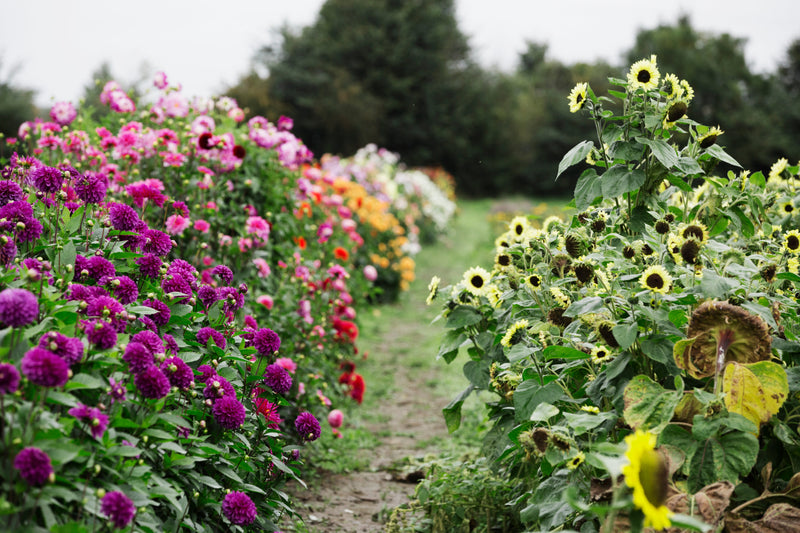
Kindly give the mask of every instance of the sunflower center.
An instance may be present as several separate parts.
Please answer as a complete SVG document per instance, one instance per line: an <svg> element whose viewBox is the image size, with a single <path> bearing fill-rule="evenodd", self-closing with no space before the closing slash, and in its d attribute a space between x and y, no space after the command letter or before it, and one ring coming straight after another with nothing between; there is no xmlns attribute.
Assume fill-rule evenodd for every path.
<svg viewBox="0 0 800 533"><path fill-rule="evenodd" d="M651 79L651 75L649 71L645 69L641 69L637 74L637 81L643 84L644 84L648 83Z"/></svg>
<svg viewBox="0 0 800 533"><path fill-rule="evenodd" d="M470 282L473 286L477 288L481 288L483 286L484 282L483 278L479 275L475 275L471 277Z"/></svg>
<svg viewBox="0 0 800 533"><path fill-rule="evenodd" d="M786 241L787 247L791 250L797 250L800 246L800 238L797 238L799 237L795 235L791 235L789 236L788 236Z"/></svg>
<svg viewBox="0 0 800 533"><path fill-rule="evenodd" d="M498 258L498 263L502 266L509 266L510 264L510 256L506 255L500 255Z"/></svg>
<svg viewBox="0 0 800 533"><path fill-rule="evenodd" d="M685 228L683 233L683 237L686 238L694 237L702 241L704 236L704 233L702 228L696 225L691 225Z"/></svg>
<svg viewBox="0 0 800 533"><path fill-rule="evenodd" d="M794 209L794 208L791 204L787 204L785 207L785 212L789 213L793 211Z"/></svg>
<svg viewBox="0 0 800 533"><path fill-rule="evenodd" d="M522 225L519 224L515 226L515 233L518 235L522 235L524 229Z"/></svg>
<svg viewBox="0 0 800 533"><path fill-rule="evenodd" d="M649 275L646 279L646 283L648 287L655 289L662 289L665 285L665 281L658 273L654 273Z"/></svg>
<svg viewBox="0 0 800 533"><path fill-rule="evenodd" d="M537 287L541 284L541 280L538 276L534 275L529 277L529 281L532 286Z"/></svg>
<svg viewBox="0 0 800 533"><path fill-rule="evenodd" d="M583 102L584 98L582 94L578 94L576 97L576 103L579 104Z"/></svg>
<svg viewBox="0 0 800 533"><path fill-rule="evenodd" d="M657 451L650 449L642 452L639 479L647 499L654 507L658 507L664 504L666 500L668 489L668 483L667 479L668 473L666 464Z"/></svg>

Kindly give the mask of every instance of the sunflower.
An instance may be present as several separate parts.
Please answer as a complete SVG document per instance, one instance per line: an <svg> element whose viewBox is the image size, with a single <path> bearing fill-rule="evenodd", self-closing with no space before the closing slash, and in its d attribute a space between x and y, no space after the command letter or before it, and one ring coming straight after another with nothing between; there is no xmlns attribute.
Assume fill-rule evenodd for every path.
<svg viewBox="0 0 800 533"><path fill-rule="evenodd" d="M550 215L552 216L547 217L542 224L542 229L548 233L554 230L559 229L560 225L563 224L563 220L559 217L555 215Z"/></svg>
<svg viewBox="0 0 800 533"><path fill-rule="evenodd" d="M783 246L786 251L793 254L797 254L800 253L800 231L795 229L790 231L785 235L784 240Z"/></svg>
<svg viewBox="0 0 800 533"><path fill-rule="evenodd" d="M700 242L693 237L692 237L685 240L681 246L680 250L680 254L682 258L688 265L696 265L702 247Z"/></svg>
<svg viewBox="0 0 800 533"><path fill-rule="evenodd" d="M590 353L592 362L598 365L611 361L614 357L607 347L601 345L597 345L592 349L591 354Z"/></svg>
<svg viewBox="0 0 800 533"><path fill-rule="evenodd" d="M658 293L667 294L672 286L672 279L665 269L660 265L652 265L645 270L640 279L640 283L643 288Z"/></svg>
<svg viewBox="0 0 800 533"><path fill-rule="evenodd" d="M572 303L569 297L563 293L560 288L556 287L551 287L550 292L554 299L561 307L566 308Z"/></svg>
<svg viewBox="0 0 800 533"><path fill-rule="evenodd" d="M687 114L688 110L688 105L683 100L678 100L671 104L667 111L665 119L665 123L673 125L677 121L682 118Z"/></svg>
<svg viewBox="0 0 800 533"><path fill-rule="evenodd" d="M481 296L486 294L489 286L490 274L484 269L480 267L473 267L466 271L464 274L463 280L467 291L476 296Z"/></svg>
<svg viewBox="0 0 800 533"><path fill-rule="evenodd" d="M706 226L701 223L693 223L691 224L685 224L680 227L679 234L683 239L693 238L700 242L700 244L705 244L708 240L708 234Z"/></svg>
<svg viewBox="0 0 800 533"><path fill-rule="evenodd" d="M625 456L629 463L621 469L625 479L626 485L633 490L633 502L644 514L644 527L651 527L656 530L661 530L671 526L670 520L671 512L664 504L666 500L668 487L668 472L666 463L660 454L655 450L656 438L654 434L638 430L633 434L628 436L624 439L628 447Z"/></svg>
<svg viewBox="0 0 800 533"><path fill-rule="evenodd" d="M670 73L670 74L665 75L663 81L665 89L664 90L667 94L667 98L671 100L675 100L681 97L683 93L683 88L681 87L679 78L674 74Z"/></svg>
<svg viewBox="0 0 800 533"><path fill-rule="evenodd" d="M585 453L578 451L572 458L567 461L566 465L569 470L575 470L578 466L584 462L585 458Z"/></svg>
<svg viewBox="0 0 800 533"><path fill-rule="evenodd" d="M683 98L687 104L690 103L694 96L694 91L690 84L685 80L681 80L680 85L683 90Z"/></svg>
<svg viewBox="0 0 800 533"><path fill-rule="evenodd" d="M588 84L584 82L577 83L568 96L570 113L574 113L580 110L584 105L586 100Z"/></svg>
<svg viewBox="0 0 800 533"><path fill-rule="evenodd" d="M536 291L540 289L542 285L542 278L537 274L531 274L525 278L525 282L528 287L534 291Z"/></svg>
<svg viewBox="0 0 800 533"><path fill-rule="evenodd" d="M701 148L706 149L710 147L716 143L717 137L725 132L716 126L709 129L706 133L696 139L700 147Z"/></svg>
<svg viewBox="0 0 800 533"><path fill-rule="evenodd" d="M648 59L642 59L634 63L631 67L627 77L629 86L632 90L643 89L647 91L658 87L660 74L656 66L655 55Z"/></svg>
<svg viewBox="0 0 800 533"><path fill-rule="evenodd" d="M515 241L520 241L525 233L529 226L529 222L527 218L523 216L515 216L509 224L509 231Z"/></svg>
<svg viewBox="0 0 800 533"><path fill-rule="evenodd" d="M795 209L792 200L785 202L780 205L780 211L785 215L792 215Z"/></svg>
<svg viewBox="0 0 800 533"><path fill-rule="evenodd" d="M505 252L501 251L495 257L495 264L497 269L502 271L507 269L512 266L512 259L511 255Z"/></svg>
<svg viewBox="0 0 800 533"><path fill-rule="evenodd" d="M788 160L785 158L781 158L772 165L769 173L768 178L775 178L779 177L786 169L788 165Z"/></svg>
<svg viewBox="0 0 800 533"><path fill-rule="evenodd" d="M426 299L426 304L430 305L437 296L439 291L439 287L441 280L438 276L433 276L428 286L429 293Z"/></svg>
<svg viewBox="0 0 800 533"><path fill-rule="evenodd" d="M501 345L507 348L519 343L522 339L528 326L528 320L523 319L514 323L510 326L501 340Z"/></svg>
<svg viewBox="0 0 800 533"><path fill-rule="evenodd" d="M797 275L800 271L800 259L792 257L787 260L787 271Z"/></svg>
<svg viewBox="0 0 800 533"><path fill-rule="evenodd" d="M600 409L596 406L586 405L580 406L582 411L593 414L598 414L600 413Z"/></svg>
<svg viewBox="0 0 800 533"><path fill-rule="evenodd" d="M495 241L495 247L499 250L508 249L511 245L511 241L509 238L508 234L504 234L497 237Z"/></svg>

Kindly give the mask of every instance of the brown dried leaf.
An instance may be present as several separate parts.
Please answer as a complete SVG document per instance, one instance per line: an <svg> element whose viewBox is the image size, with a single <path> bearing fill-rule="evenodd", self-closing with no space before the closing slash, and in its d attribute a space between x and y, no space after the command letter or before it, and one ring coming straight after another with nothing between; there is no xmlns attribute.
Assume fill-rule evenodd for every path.
<svg viewBox="0 0 800 533"><path fill-rule="evenodd" d="M725 527L725 532L730 533L800 533L800 509L796 508L786 503L773 504L768 508L761 519L754 521L750 521L732 513L726 514Z"/></svg>
<svg viewBox="0 0 800 533"><path fill-rule="evenodd" d="M694 495L694 516L715 527L721 523L724 513L730 502L730 498L735 486L732 482L722 481L704 487ZM668 499L665 505L674 512L687 515L691 514L691 497L684 493L679 493ZM668 533L678 533L684 530L678 528L669 528Z"/></svg>

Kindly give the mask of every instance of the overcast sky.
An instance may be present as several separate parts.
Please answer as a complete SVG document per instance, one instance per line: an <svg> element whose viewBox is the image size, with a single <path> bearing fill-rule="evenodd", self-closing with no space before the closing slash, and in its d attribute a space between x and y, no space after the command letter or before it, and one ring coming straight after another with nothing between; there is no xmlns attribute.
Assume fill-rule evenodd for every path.
<svg viewBox="0 0 800 533"><path fill-rule="evenodd" d="M270 40L272 30L285 23L297 28L313 23L324 0L139 0L133 3L104 0L0 0L0 79L6 79L15 67L14 84L37 90L37 103L45 107L58 100L78 101L94 70L107 60L115 76L124 84L140 77L140 72L166 71L171 82L181 82L187 95L218 95L248 70L253 53ZM752 70L759 72L772 71L783 58L789 44L800 37L800 0L568 0L455 0L460 28L469 37L475 56L483 66L511 70L527 40L548 43L551 57L567 63L604 59L615 65L633 43L637 30L675 22L681 12L689 15L696 29L746 38L745 56Z"/></svg>

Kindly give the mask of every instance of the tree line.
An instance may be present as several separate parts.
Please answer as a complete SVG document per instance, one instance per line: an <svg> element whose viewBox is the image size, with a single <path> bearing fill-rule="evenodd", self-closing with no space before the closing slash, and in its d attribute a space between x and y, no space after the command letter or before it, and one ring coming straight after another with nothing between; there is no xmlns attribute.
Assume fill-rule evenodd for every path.
<svg viewBox="0 0 800 533"><path fill-rule="evenodd" d="M593 137L593 126L584 116L569 113L566 96L577 82L588 81L597 95L607 93L609 76L624 78L630 63L656 53L661 74L672 72L691 83L696 95L689 108L689 118L726 131L720 142L746 169L765 170L780 157L798 158L796 142L800 135L800 106L796 105L800 84L800 39L795 40L774 73L753 73L744 57L744 39L727 34L711 34L696 30L687 16L680 16L675 23L640 30L620 65L607 62L565 64L550 57L545 43L529 42L511 73L480 67L456 21L454 0L326 0L313 24L301 29L281 28L276 43L262 47L253 59L252 68L227 90L250 115L259 114L275 120L282 114L294 118L295 132L315 153L351 154L371 141L399 154L411 166L441 166L455 176L459 195L482 196L515 193L544 196L566 196L572 191L578 172L554 180L561 156L579 141ZM87 99L97 98L88 87Z"/></svg>

